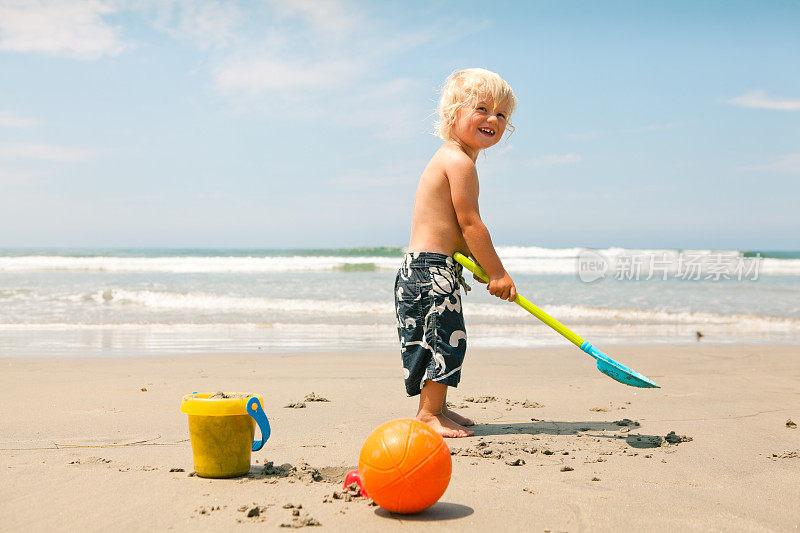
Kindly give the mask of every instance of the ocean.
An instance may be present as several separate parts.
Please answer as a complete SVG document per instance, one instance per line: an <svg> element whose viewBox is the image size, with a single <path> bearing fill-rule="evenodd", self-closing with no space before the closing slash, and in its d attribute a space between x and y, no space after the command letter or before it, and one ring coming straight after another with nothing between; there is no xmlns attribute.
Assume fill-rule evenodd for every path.
<svg viewBox="0 0 800 533"><path fill-rule="evenodd" d="M398 347L393 306L393 281L404 250L398 247L290 250L200 249L50 249L0 250L0 356L10 357L128 357L191 353L221 353L361 350ZM800 252L713 250L552 249L535 247L498 247L498 252L521 293L598 347L623 344L696 344L699 330L702 343L800 344ZM567 342L517 306L490 296L482 285L472 281L473 290L463 300L470 347L561 346Z"/></svg>

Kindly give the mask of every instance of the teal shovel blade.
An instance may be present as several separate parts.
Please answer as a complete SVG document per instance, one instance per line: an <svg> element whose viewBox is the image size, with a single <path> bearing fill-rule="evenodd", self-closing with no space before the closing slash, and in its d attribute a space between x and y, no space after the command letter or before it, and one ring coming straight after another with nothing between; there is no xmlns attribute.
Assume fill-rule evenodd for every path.
<svg viewBox="0 0 800 533"><path fill-rule="evenodd" d="M608 357L602 352L587 341L584 341L580 348L595 359L598 370L615 380L626 385L642 388L660 388L657 384L645 376Z"/></svg>

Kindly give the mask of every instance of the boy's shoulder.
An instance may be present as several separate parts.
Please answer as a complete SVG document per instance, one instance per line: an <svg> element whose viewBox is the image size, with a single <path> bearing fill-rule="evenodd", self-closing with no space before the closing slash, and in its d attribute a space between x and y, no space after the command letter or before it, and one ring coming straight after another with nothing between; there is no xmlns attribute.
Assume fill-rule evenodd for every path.
<svg viewBox="0 0 800 533"><path fill-rule="evenodd" d="M433 160L439 164L446 174L460 174L466 172L474 172L476 167L474 161L461 149L446 142L435 154Z"/></svg>

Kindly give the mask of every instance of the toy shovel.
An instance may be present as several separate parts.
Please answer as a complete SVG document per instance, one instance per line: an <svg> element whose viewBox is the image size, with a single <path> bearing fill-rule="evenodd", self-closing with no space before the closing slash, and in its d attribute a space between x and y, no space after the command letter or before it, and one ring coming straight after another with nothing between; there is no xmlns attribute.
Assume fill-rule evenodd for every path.
<svg viewBox="0 0 800 533"><path fill-rule="evenodd" d="M596 360L598 370L615 380L626 385L643 388L660 388L658 385L643 375L615 361L586 341L518 293L514 302L543 322ZM457 251L454 255L455 260L481 279L488 282L488 278L484 270L470 259Z"/></svg>

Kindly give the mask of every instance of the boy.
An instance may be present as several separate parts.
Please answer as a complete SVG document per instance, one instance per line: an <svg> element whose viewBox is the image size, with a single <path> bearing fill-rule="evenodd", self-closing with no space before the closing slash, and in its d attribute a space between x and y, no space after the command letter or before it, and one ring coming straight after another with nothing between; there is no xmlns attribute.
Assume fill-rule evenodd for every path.
<svg viewBox="0 0 800 533"><path fill-rule="evenodd" d="M475 162L480 151L495 145L503 136L516 105L516 99L509 85L498 74L482 69L466 69L452 74L445 82L438 107L437 135L445 141L423 171L415 197L410 243L395 283L395 300L407 395L421 395L416 418L446 437L466 437L475 433L468 429L474 422L448 409L446 404L447 386L457 386L466 349L466 336L459 289L461 284L469 291L461 275L462 267L451 258L456 251L475 258L487 273L489 280L487 288L492 295L511 301L516 297L516 288L497 255L488 232L479 215L478 200L479 185Z"/></svg>

